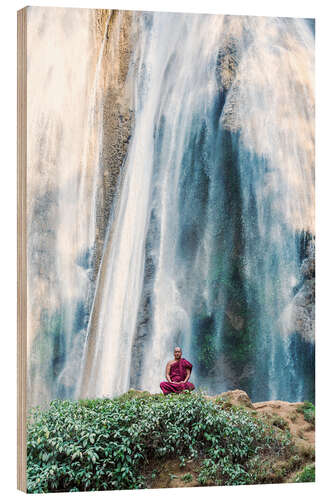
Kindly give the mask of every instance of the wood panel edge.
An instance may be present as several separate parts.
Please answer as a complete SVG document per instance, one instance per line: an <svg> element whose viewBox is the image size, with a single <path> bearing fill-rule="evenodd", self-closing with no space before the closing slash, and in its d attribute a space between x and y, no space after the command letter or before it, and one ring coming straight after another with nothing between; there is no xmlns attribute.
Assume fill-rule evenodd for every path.
<svg viewBox="0 0 333 500"><path fill-rule="evenodd" d="M27 368L27 236L26 218L27 196L27 6L17 12L17 489L27 493L27 454L26 445L27 441L26 428L27 416L26 412Z"/></svg>

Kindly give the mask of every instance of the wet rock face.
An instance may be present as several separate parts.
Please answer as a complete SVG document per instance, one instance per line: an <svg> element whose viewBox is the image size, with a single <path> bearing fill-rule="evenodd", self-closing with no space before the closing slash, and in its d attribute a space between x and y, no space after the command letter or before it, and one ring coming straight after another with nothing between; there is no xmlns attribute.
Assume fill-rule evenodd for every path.
<svg viewBox="0 0 333 500"><path fill-rule="evenodd" d="M301 272L305 280L306 279L314 279L315 277L315 241L311 239L308 243L306 251L306 257L303 262L301 268Z"/></svg>
<svg viewBox="0 0 333 500"><path fill-rule="evenodd" d="M233 328L238 331L242 330L242 329L244 325L244 319L242 316L238 315L229 309L228 310L227 308L225 313L229 320Z"/></svg>
<svg viewBox="0 0 333 500"><path fill-rule="evenodd" d="M236 39L230 37L222 46L219 52L219 56L218 65L220 73L220 78L223 90L229 90L235 78L238 65L239 61L239 44Z"/></svg>
<svg viewBox="0 0 333 500"><path fill-rule="evenodd" d="M133 121L133 115L131 99L131 93L128 88L126 80L130 62L135 33L132 33L132 13L125 11L112 11L111 16L108 10L96 10L97 43L101 44L105 35L105 44L102 62L103 101L101 150L99 166L101 170L100 181L97 197L98 202L96 211L97 231L95 245L95 257L94 276L96 277L100 264L107 227L119 194L124 165L131 136Z"/></svg>
<svg viewBox="0 0 333 500"><path fill-rule="evenodd" d="M306 251L306 257L303 261L301 268L301 272L303 277L303 284L295 296L293 302L293 321L295 330L308 342L314 342L315 334L315 254L315 240L311 239L308 243Z"/></svg>

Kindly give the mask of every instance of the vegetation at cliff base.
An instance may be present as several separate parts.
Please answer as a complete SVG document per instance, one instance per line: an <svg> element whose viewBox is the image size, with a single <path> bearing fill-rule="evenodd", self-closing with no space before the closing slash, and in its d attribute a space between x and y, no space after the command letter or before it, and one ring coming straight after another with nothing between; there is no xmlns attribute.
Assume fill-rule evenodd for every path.
<svg viewBox="0 0 333 500"><path fill-rule="evenodd" d="M66 491L87 491L115 489L134 489L152 487L152 478L156 476L158 467L172 457L179 459L179 467L185 466L188 460L197 465L195 476L199 485L229 485L274 482L269 466L262 468L261 463L269 464L271 459L286 460L293 455L293 446L289 432L271 425L253 412L227 404L221 399L212 400L199 393L187 393L166 396L130 391L119 398L75 401L52 401L47 409L33 408L29 417L27 454L28 466L28 493ZM183 482L190 482L192 473L183 474Z"/></svg>
<svg viewBox="0 0 333 500"><path fill-rule="evenodd" d="M307 401L303 403L303 404L298 410L298 412L303 414L305 420L314 426L315 426L315 406L310 402Z"/></svg>
<svg viewBox="0 0 333 500"><path fill-rule="evenodd" d="M306 466L305 466L302 472L297 476L296 481L297 482L302 482L300 483L309 482L314 482L315 480L315 466L313 465L308 465Z"/></svg>

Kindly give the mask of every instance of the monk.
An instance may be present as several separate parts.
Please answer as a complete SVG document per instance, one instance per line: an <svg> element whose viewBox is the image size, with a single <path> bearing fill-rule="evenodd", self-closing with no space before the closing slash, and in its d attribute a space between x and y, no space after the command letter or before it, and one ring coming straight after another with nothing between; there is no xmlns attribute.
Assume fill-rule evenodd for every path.
<svg viewBox="0 0 333 500"><path fill-rule="evenodd" d="M161 382L160 387L164 395L171 393L180 393L185 390L192 391L195 387L189 380L192 368L192 364L182 357L182 351L180 347L175 347L174 352L174 360L168 362L166 368L166 382Z"/></svg>

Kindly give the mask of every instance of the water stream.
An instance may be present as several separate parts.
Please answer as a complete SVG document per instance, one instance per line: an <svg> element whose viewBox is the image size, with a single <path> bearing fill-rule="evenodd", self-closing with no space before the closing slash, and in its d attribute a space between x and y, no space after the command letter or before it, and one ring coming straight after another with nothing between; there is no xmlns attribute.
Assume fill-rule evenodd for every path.
<svg viewBox="0 0 333 500"><path fill-rule="evenodd" d="M97 312L98 321L86 346L86 363L82 394L120 394L131 386L156 392L175 344L179 344L196 365L192 380L212 392L230 389L230 358L244 370L253 370L243 383L254 398L300 398L304 396L303 381L297 372L297 360L291 356L287 324L281 325L280 316L293 298L293 287L301 280L299 261L299 233L313 230L313 175L312 112L313 100L311 51L313 47L312 34L304 21L167 14L138 16L141 34L133 59L135 63L135 126L125 168L126 173L115 221L107 240L101 272L105 274ZM227 53L235 50L237 65L229 88L221 86L221 48ZM230 41L236 32L239 37L235 49Z"/></svg>
<svg viewBox="0 0 333 500"><path fill-rule="evenodd" d="M275 399L294 401L314 398L314 340L307 341L295 330L291 310L295 295L304 282L301 267L306 246L314 235L314 37L308 22L303 19L148 13L132 13L136 36L127 81L132 96L134 123L116 198L105 233L98 273L92 284L91 277L97 233L96 212L98 186L103 183L101 151L109 146L102 132L103 106L101 73L103 64L111 64L105 75L112 74L112 63L105 55L108 26L113 22L110 11L93 73L81 88L88 104L84 112L88 120L80 132L81 153L67 157L72 161L72 176L59 174L61 181L56 203L60 210L47 223L57 220L55 231L57 272L53 308L43 307L48 314L50 346L34 355L32 385L44 377L43 400L53 397L95 397L119 395L131 387L157 392L175 345L182 346L184 356L194 364L192 379L195 385L215 394L234 388L246 389L253 401ZM52 379L56 348L60 368ZM49 368L36 378L45 356ZM63 145L60 141L57 147L64 165ZM36 303L36 292L31 290L31 296ZM86 24L93 29L91 17Z"/></svg>

